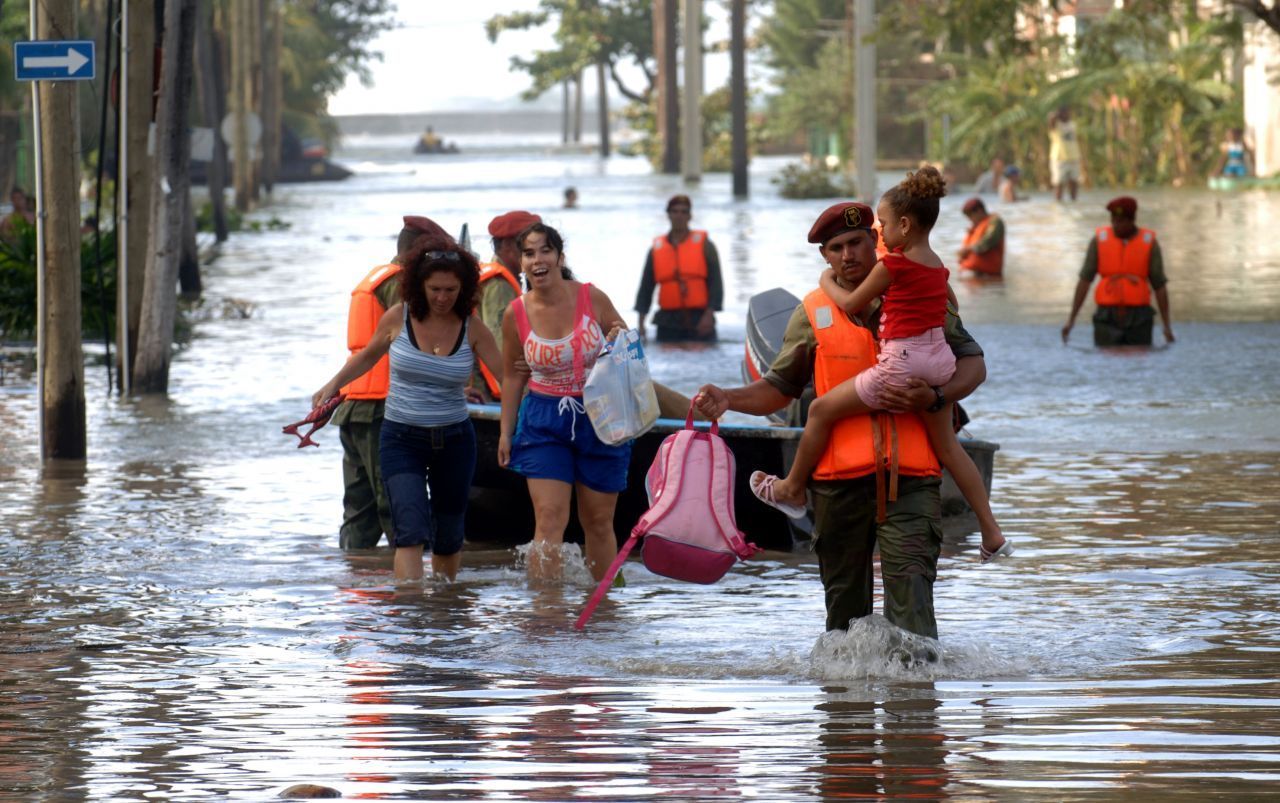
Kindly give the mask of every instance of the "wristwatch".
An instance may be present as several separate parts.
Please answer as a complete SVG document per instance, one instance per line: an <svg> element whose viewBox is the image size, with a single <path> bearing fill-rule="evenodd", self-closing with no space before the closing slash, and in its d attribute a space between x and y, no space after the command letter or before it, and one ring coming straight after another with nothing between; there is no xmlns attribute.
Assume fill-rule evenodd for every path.
<svg viewBox="0 0 1280 803"><path fill-rule="evenodd" d="M940 386L931 386L931 388L935 394L936 398L935 402L925 409L926 411L931 413L939 411L946 405L947 401L944 392Z"/></svg>

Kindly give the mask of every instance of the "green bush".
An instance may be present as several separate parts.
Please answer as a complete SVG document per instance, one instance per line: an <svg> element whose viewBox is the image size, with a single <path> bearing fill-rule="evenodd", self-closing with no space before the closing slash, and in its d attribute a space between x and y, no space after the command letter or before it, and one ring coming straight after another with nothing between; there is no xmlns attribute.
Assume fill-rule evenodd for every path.
<svg viewBox="0 0 1280 803"><path fill-rule="evenodd" d="M779 185L779 192L782 197L796 199L828 198L853 196L855 193L853 183L843 175L818 164L792 163L784 167L778 176L773 179L773 183Z"/></svg>
<svg viewBox="0 0 1280 803"><path fill-rule="evenodd" d="M34 336L37 324L37 284L36 231L34 226L20 220L15 222L9 236L0 238L0 339L29 338ZM81 239L81 304L82 332L93 339L103 331L103 301L100 300L93 237L90 233ZM114 230L106 230L100 233L107 330L114 335L116 300L116 238Z"/></svg>

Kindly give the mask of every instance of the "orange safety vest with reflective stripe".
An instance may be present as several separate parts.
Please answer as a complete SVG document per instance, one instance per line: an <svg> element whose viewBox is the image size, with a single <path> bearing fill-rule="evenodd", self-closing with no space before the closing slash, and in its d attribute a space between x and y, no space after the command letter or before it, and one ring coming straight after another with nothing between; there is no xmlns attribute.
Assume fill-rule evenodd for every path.
<svg viewBox="0 0 1280 803"><path fill-rule="evenodd" d="M997 275L1002 273L1004 249L1004 244L1003 240L985 253L979 253L972 251L960 261L960 268L986 274ZM963 246L967 248L971 248L982 239L995 218L992 214L988 216L974 225L964 237Z"/></svg>
<svg viewBox="0 0 1280 803"><path fill-rule="evenodd" d="M877 480L878 517L883 519L886 475L889 483L887 499L896 500L898 473L914 476L940 476L941 470L922 420L914 414L869 413L845 417L837 422L813 474L813 480L855 479L875 473ZM819 397L877 363L877 344L870 330L856 324L819 288L805 296L803 304L817 341L814 357L814 388Z"/></svg>
<svg viewBox="0 0 1280 803"><path fill-rule="evenodd" d="M379 285L397 275L401 269L396 263L375 267L353 290L349 309L347 333L347 343L350 354L354 356L369 343L385 310L375 293ZM384 355L369 371L346 386L342 390L349 400L381 400L386 398L389 387L389 355Z"/></svg>
<svg viewBox="0 0 1280 803"><path fill-rule="evenodd" d="M881 259L890 252L884 241L883 230L882 224L878 218L871 226L876 235L876 244L875 248L877 261Z"/></svg>
<svg viewBox="0 0 1280 803"><path fill-rule="evenodd" d="M1135 235L1126 241L1116 236L1111 226L1096 229L1099 282L1095 290L1095 303L1101 306L1150 306L1150 286L1148 278L1150 269L1150 258L1155 239L1155 231L1140 228Z"/></svg>
<svg viewBox="0 0 1280 803"><path fill-rule="evenodd" d="M704 309L708 307L709 299L707 284L708 268L703 247L707 237L706 231L691 230L688 237L677 246L673 246L665 234L655 238L652 245L654 278L659 287L659 308L665 310L692 309Z"/></svg>
<svg viewBox="0 0 1280 803"><path fill-rule="evenodd" d="M505 280L513 289L517 297L521 295L522 289L519 282L507 267L500 262L495 261L481 265L479 283L481 287L488 281L498 279ZM490 367L486 365L477 355L477 365L488 389L493 398L500 401L501 397L501 383Z"/></svg>

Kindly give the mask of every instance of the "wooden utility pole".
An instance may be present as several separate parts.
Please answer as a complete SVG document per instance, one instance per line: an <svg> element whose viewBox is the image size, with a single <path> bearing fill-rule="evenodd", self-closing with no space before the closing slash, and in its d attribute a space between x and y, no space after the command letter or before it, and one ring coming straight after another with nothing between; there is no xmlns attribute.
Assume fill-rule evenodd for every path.
<svg viewBox="0 0 1280 803"><path fill-rule="evenodd" d="M583 121L583 81L580 69L574 76L574 101L573 124L573 142L576 144L581 142Z"/></svg>
<svg viewBox="0 0 1280 803"><path fill-rule="evenodd" d="M570 141L571 120L570 103L570 83L568 79L564 79L562 82L562 145L568 145Z"/></svg>
<svg viewBox="0 0 1280 803"><path fill-rule="evenodd" d="M223 114L223 89L217 55L219 51L215 37L211 8L201 8L197 14L195 52L200 102L205 125L212 128L214 142L213 155L206 169L206 180L211 206L216 242L225 242L228 238L228 230L224 192L227 166L226 147L219 130Z"/></svg>
<svg viewBox="0 0 1280 803"><path fill-rule="evenodd" d="M876 186L875 163L877 147L876 136L877 131L875 70L876 62L876 48L874 38L876 25L874 0L855 0L855 162L857 173L857 195L873 207L876 203Z"/></svg>
<svg viewBox="0 0 1280 803"><path fill-rule="evenodd" d="M661 171L666 174L677 174L680 170L679 108L676 49L677 29L677 0L654 0L654 52L657 65L657 79L656 130L661 142Z"/></svg>
<svg viewBox="0 0 1280 803"><path fill-rule="evenodd" d="M747 90L745 66L745 0L732 0L731 19L731 92L733 193L736 198L745 198L749 196L748 177L747 112Z"/></svg>
<svg viewBox="0 0 1280 803"><path fill-rule="evenodd" d="M606 158L610 156L609 106L606 67L604 60L597 62L596 66L598 89L598 105L600 152L600 156Z"/></svg>
<svg viewBox="0 0 1280 803"><path fill-rule="evenodd" d="M119 390L123 395L130 392L142 306L143 272L150 240L150 200L152 181L152 158L148 151L149 128L153 117L155 68L154 64L156 21L151 6L140 6L126 1L121 4L124 50L121 81L122 137L119 173L121 177L117 202L120 209L117 248L117 291L119 298L117 345Z"/></svg>
<svg viewBox="0 0 1280 803"><path fill-rule="evenodd" d="M37 223L43 249L39 307L39 356L42 414L41 459L85 459L87 450L80 294L81 289L79 183L75 133L78 129L77 82L35 81L33 87L38 114L40 157ZM52 40L72 38L76 30L76 0L44 0L33 4L32 39Z"/></svg>
<svg viewBox="0 0 1280 803"><path fill-rule="evenodd" d="M270 194L278 177L282 132L282 106L283 80L280 64L283 47L283 10L280 0L264 0L267 29L264 36L262 104L263 130L261 180Z"/></svg>
<svg viewBox="0 0 1280 803"><path fill-rule="evenodd" d="M684 0L684 58L685 74L683 114L684 120L683 135L683 176L686 181L693 182L700 181L702 173L702 127L701 118L702 74L703 56L702 52L701 13L702 0Z"/></svg>
<svg viewBox="0 0 1280 803"><path fill-rule="evenodd" d="M182 206L190 186L189 165L190 135L187 112L193 80L194 29L197 0L165 0L165 25L160 95L157 111L156 149L156 185L153 196L152 230L155 236L153 246L148 255L138 349L133 378L135 390L142 393L166 393L176 314L176 285L182 233Z"/></svg>
<svg viewBox="0 0 1280 803"><path fill-rule="evenodd" d="M232 149L235 205L240 212L248 211L252 207L253 183L252 158L248 117L251 99L251 79L248 53L251 37L251 26L249 20L251 0L230 0L230 17L229 24L231 114L233 121Z"/></svg>

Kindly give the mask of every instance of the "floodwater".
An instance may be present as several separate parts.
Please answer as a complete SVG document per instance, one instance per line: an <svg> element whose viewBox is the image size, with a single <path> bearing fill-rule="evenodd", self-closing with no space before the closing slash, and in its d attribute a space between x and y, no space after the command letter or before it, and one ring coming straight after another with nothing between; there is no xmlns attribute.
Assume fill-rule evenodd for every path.
<svg viewBox="0 0 1280 803"><path fill-rule="evenodd" d="M37 468L36 401L30 373L9 368L0 399L0 799L268 799L295 782L326 784L350 798L409 800L819 800L849 798L997 800L1272 799L1280 785L1280 617L1277 604L1280 437L1274 402L1280 394L1280 242L1266 227L1280 216L1276 194L1218 195L1199 190L1138 192L1143 223L1158 229L1166 253L1177 343L1170 348L1102 354L1091 347L1087 310L1068 347L1059 338L1083 250L1109 193L1089 191L1073 206L1041 198L1003 208L1011 235L1004 282L956 282L966 321L987 350L991 378L969 402L972 435L1000 443L992 504L1019 548L1015 558L982 568L972 524L951 523L937 585L942 661L908 669L892 659L902 635L875 616L846 633L824 634L820 587L810 552L766 553L709 588L653 577L636 562L583 634L570 627L591 588L579 561L559 589L528 589L518 551L471 545L458 583L394 587L388 551L344 555L335 547L341 492L337 431L321 430L321 449L299 451L280 431L342 360L348 291L370 266L391 257L400 214L429 214L453 231L513 207L541 211L566 234L570 265L629 309L648 240L664 229L663 202L682 185L634 160L503 152L410 160L405 142L354 137L341 157L361 172L345 184L281 187L272 214L292 223L289 230L234 236L204 273L209 298L173 367L168 399L111 400L100 359L87 367L90 455L85 467ZM758 162L750 202L732 202L724 175L693 189L695 224L709 228L723 258L728 296L717 347L652 349L653 372L685 392L708 380L736 383L746 298L773 285L804 293L822 267L804 235L824 202L781 201L767 179L778 163ZM959 246L961 195L947 200L934 243L946 254ZM578 187L582 209L556 209L565 184Z"/></svg>

